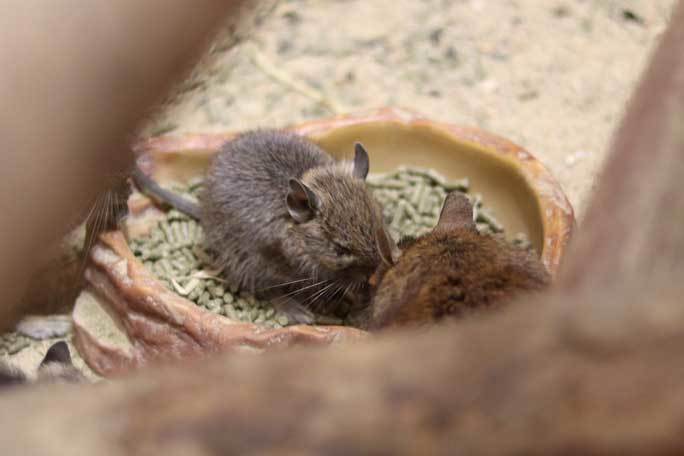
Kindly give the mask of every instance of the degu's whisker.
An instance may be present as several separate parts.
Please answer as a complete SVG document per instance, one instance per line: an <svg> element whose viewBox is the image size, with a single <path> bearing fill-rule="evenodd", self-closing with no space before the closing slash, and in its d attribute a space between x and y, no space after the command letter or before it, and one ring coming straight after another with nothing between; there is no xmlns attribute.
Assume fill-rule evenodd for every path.
<svg viewBox="0 0 684 456"><path fill-rule="evenodd" d="M283 287L289 285L296 283L298 283L315 280L314 278L307 278L303 279L295 280L278 284L260 289L259 291L263 291L275 288Z"/></svg>
<svg viewBox="0 0 684 456"><path fill-rule="evenodd" d="M301 293L306 290L316 286L318 286L327 282L329 282L329 280L323 280L321 281L320 281L302 288L300 288L284 295L281 296L284 297L290 297Z"/></svg>
<svg viewBox="0 0 684 456"><path fill-rule="evenodd" d="M306 300L303 302L309 302L310 305L313 306L319 298L323 296L327 290L336 285L336 282L331 282Z"/></svg>
<svg viewBox="0 0 684 456"><path fill-rule="evenodd" d="M336 304L340 302L344 296L346 291L345 287L341 285L337 285L331 294L329 298L332 302L334 304Z"/></svg>

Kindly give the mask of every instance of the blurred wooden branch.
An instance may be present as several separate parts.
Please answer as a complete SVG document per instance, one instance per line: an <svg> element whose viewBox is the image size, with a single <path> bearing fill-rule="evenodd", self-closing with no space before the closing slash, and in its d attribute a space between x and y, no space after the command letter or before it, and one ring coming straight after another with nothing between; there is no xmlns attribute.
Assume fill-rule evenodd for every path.
<svg viewBox="0 0 684 456"><path fill-rule="evenodd" d="M557 287L545 295L487 319L438 328L428 333L404 333L380 337L377 341L328 350L296 350L256 357L219 357L189 365L147 370L113 384L91 387L17 391L0 397L0 447L9 454L240 454L246 452L276 454L678 454L683 452L684 394L681 349L684 344L683 268L684 254L684 195L678 183L684 166L684 3L680 3L620 128L588 216Z"/></svg>
<svg viewBox="0 0 684 456"><path fill-rule="evenodd" d="M87 212L86 208L108 184L132 163L128 148L132 133L154 104L161 100L172 83L200 54L203 47L229 13L240 6L241 1L201 0L190 2L182 0L153 0L141 2L135 0L99 1L79 4L66 0L42 1L4 1L0 7L0 96L0 150L2 155L3 173L0 183L0 259L0 331L10 327L18 313L18 304L41 251L66 233L68 223Z"/></svg>

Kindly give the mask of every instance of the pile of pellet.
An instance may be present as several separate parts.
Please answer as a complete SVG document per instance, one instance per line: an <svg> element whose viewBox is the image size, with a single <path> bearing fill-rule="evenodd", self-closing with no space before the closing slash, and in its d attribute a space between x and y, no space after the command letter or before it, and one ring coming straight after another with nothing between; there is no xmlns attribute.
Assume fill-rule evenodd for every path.
<svg viewBox="0 0 684 456"><path fill-rule="evenodd" d="M289 324L287 316L277 311L270 302L258 300L246 293L241 292L235 288L227 287L219 272L212 270L213 265L210 257L203 248L203 230L195 220L175 210L170 210L148 236L130 240L129 244L133 252L154 275L165 285L196 304L214 313L224 315L234 320L257 323L274 328L282 327ZM172 190L190 199L195 199L201 188L201 181L194 180L187 188L173 188Z"/></svg>
<svg viewBox="0 0 684 456"><path fill-rule="evenodd" d="M467 194L469 187L468 178L455 181L448 181L438 173L433 170L426 170L418 168L401 167L391 173L370 175L367 181L377 200L382 204L387 224L393 236L397 239L401 236L419 236L428 232L436 225L442 206L448 192L453 191L460 191ZM483 209L479 195L474 196L467 195L473 204L479 230L494 233L503 231L501 225L487 212Z"/></svg>
<svg viewBox="0 0 684 456"><path fill-rule="evenodd" d="M221 278L219 271L213 271L211 258L202 247L203 233L200 225L194 220L172 209L147 236L130 240L130 246L133 252L156 277L170 289L210 311L237 320L256 323L275 328L289 325L287 316L277 311L270 302L259 300L234 288L229 288ZM469 187L468 180L448 181L434 171L402 167L391 173L368 176L368 184L383 207L386 221L393 236L397 239L402 236L418 236L430 231L435 225L447 193L456 190L467 194ZM479 195L468 195L473 203L477 227L482 232L501 234L504 228L483 205ZM187 187L172 189L188 198L196 198L202 183L196 180ZM316 323L342 323L334 318L320 316ZM527 244L525 237L516 237L518 244Z"/></svg>
<svg viewBox="0 0 684 456"><path fill-rule="evenodd" d="M385 220L393 237L397 240L403 236L417 237L431 231L437 223L447 192L456 191L464 192L473 205L474 217L478 231L488 234L503 236L504 228L487 208L483 207L482 198L479 194L469 195L469 182L467 178L453 181L448 180L434 170L411 167L400 167L393 172L382 174L369 175L367 181L376 198L383 206ZM512 243L523 248L530 248L530 243L522 232L513 236Z"/></svg>

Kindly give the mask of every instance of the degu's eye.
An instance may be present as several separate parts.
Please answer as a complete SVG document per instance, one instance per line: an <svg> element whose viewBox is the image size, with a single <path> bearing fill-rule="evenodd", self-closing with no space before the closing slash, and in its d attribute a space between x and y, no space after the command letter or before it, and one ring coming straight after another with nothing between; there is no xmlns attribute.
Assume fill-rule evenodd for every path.
<svg viewBox="0 0 684 456"><path fill-rule="evenodd" d="M335 244L335 250L337 255L342 256L347 256L352 254L351 250L347 247L339 244Z"/></svg>

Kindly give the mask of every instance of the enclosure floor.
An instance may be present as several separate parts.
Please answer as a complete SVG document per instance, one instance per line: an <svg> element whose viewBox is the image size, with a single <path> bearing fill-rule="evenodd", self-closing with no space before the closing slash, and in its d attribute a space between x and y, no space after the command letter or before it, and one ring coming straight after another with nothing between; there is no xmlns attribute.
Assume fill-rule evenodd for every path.
<svg viewBox="0 0 684 456"><path fill-rule="evenodd" d="M631 91L669 17L674 0L522 0L499 2L480 0L403 0L383 1L344 0L330 1L283 0L247 42L230 52L218 54L206 61L184 93L152 122L147 132L203 132L279 126L333 114L333 109L271 77L269 67L324 97L339 112L352 112L390 105L411 108L435 120L478 126L513 140L533 152L557 177L581 216L596 174Z"/></svg>

